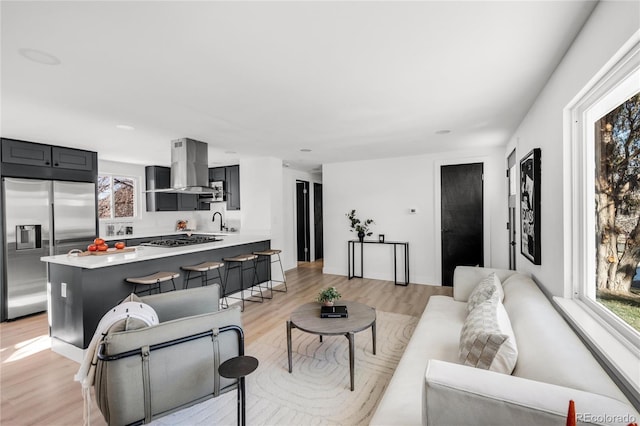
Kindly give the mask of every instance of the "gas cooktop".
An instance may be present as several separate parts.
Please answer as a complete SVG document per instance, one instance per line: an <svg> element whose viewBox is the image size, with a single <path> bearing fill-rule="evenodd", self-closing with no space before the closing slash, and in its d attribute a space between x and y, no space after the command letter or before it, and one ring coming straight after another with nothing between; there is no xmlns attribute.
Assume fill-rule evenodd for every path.
<svg viewBox="0 0 640 426"><path fill-rule="evenodd" d="M154 240L141 244L145 246L162 247L177 247L188 246L198 244L209 243L218 241L222 241L223 239L218 237L212 236L195 235L187 237L171 238Z"/></svg>

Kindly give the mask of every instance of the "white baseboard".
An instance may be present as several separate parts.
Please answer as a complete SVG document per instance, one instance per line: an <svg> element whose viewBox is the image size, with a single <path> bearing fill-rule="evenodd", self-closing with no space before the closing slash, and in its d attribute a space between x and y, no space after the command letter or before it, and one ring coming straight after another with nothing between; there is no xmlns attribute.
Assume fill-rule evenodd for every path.
<svg viewBox="0 0 640 426"><path fill-rule="evenodd" d="M56 353L63 356L76 362L81 363L84 358L85 350L77 347L66 342L60 340L54 337L51 337L51 350Z"/></svg>

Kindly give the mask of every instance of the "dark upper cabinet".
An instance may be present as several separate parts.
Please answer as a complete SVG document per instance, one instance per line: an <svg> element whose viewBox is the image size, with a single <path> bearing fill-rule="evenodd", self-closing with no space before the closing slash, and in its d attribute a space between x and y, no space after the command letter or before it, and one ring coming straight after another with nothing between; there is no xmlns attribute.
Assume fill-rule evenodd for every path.
<svg viewBox="0 0 640 426"><path fill-rule="evenodd" d="M2 162L7 163L47 167L51 166L52 153L51 146L42 144L26 142L17 140L4 139L2 143Z"/></svg>
<svg viewBox="0 0 640 426"><path fill-rule="evenodd" d="M146 211L178 211L178 194L174 193L152 192L146 192L146 199L147 202ZM145 169L145 176L146 190L166 189L170 188L170 167L152 166L147 166Z"/></svg>
<svg viewBox="0 0 640 426"><path fill-rule="evenodd" d="M78 170L92 170L93 166L92 161L92 156L93 152L61 147L52 147L52 151L51 158L53 167Z"/></svg>
<svg viewBox="0 0 640 426"><path fill-rule="evenodd" d="M209 180L210 182L221 181L226 181L226 168L224 167L218 167L214 168L209 168Z"/></svg>
<svg viewBox="0 0 640 426"><path fill-rule="evenodd" d="M226 166L226 173L227 181L226 179L227 210L240 210L240 183L239 168L238 164L233 166Z"/></svg>
<svg viewBox="0 0 640 426"><path fill-rule="evenodd" d="M50 179L85 182L97 182L97 152L76 149L18 140L2 138L1 163L2 176L44 179Z"/></svg>
<svg viewBox="0 0 640 426"><path fill-rule="evenodd" d="M195 194L186 194L158 192L152 193L146 193L147 207L146 211L189 211L203 209L208 210L208 205L199 203L199 196ZM171 178L171 170L169 167L155 166L148 166L145 168L146 190L165 189L170 188Z"/></svg>
<svg viewBox="0 0 640 426"><path fill-rule="evenodd" d="M220 181L225 182L224 188L225 190L225 198L227 205L227 210L240 210L240 188L239 165L222 167L209 168L209 182Z"/></svg>
<svg viewBox="0 0 640 426"><path fill-rule="evenodd" d="M52 167L68 169L90 171L94 169L94 152L69 148L53 146L16 140L4 140L2 147L2 161L7 163L45 167Z"/></svg>
<svg viewBox="0 0 640 426"><path fill-rule="evenodd" d="M178 210L180 211L199 210L199 196L194 194L178 194Z"/></svg>

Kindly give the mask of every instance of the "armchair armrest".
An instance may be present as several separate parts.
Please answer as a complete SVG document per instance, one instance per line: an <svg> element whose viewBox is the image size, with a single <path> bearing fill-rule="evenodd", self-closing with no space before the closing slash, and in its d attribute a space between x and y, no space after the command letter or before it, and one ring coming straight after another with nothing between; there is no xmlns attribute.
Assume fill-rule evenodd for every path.
<svg viewBox="0 0 640 426"><path fill-rule="evenodd" d="M638 414L630 405L609 397L583 391L461 365L437 360L428 360L423 391L423 425L430 426L473 423L478 424L506 425L523 424L550 425L565 425L569 400L574 400L579 424L606 424L625 425L638 420Z"/></svg>
<svg viewBox="0 0 640 426"><path fill-rule="evenodd" d="M158 345L170 341L230 325L235 325L242 327L240 307L234 306L227 309L205 314L181 318L161 323L154 326L105 335L103 342L104 349L103 354L110 355L122 353L148 346ZM230 343L237 349L236 336L230 336Z"/></svg>

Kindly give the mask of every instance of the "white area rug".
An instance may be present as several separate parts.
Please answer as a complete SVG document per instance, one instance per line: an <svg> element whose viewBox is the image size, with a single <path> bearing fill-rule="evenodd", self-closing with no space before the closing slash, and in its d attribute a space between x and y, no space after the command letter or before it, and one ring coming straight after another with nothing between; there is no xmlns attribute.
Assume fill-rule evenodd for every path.
<svg viewBox="0 0 640 426"><path fill-rule="evenodd" d="M293 359L293 373L288 373L286 338L286 325L263 336L246 348L245 354L257 357L260 363L258 369L246 378L247 425L364 425L368 424L415 328L417 317L377 311L377 355L373 355L371 329L355 334L355 390L350 392L348 341L344 336L324 337L322 344L317 336L302 332L296 329L292 329ZM233 390L219 397L156 420L152 424L158 426L181 425L237 425L236 404L237 392Z"/></svg>

